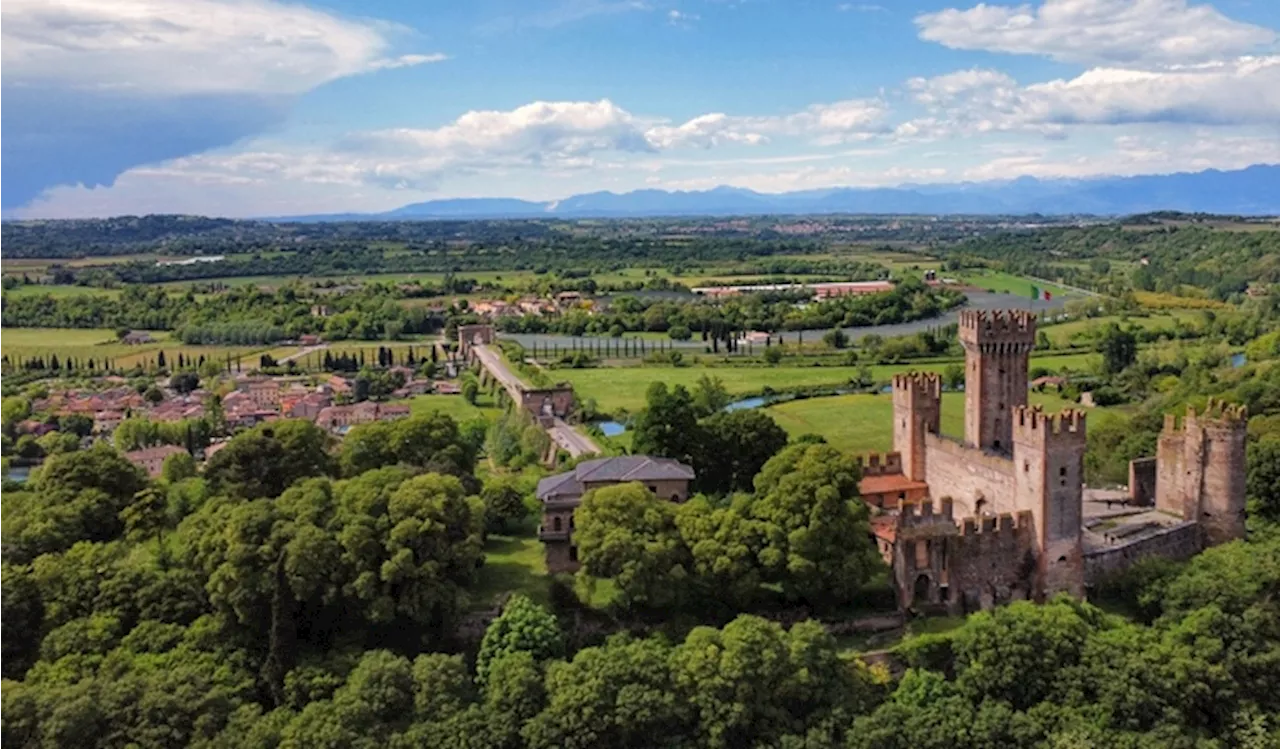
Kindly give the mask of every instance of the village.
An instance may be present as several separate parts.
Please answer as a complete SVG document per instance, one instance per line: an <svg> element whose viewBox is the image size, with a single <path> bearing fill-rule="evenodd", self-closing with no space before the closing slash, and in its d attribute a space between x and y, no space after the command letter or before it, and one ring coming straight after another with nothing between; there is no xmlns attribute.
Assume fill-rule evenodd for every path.
<svg viewBox="0 0 1280 749"><path fill-rule="evenodd" d="M456 381L420 377L411 367L399 366L390 368L387 373L405 383L390 393L391 401L356 400L356 382L340 374L271 376L254 373L241 373L218 380L218 392L199 387L187 390L183 385L192 381L179 377L161 378L141 392L131 381L118 375L100 378L106 389L94 390L83 388L50 391L47 397L32 400L31 412L59 418L78 416L92 421L92 429L83 439L86 444L101 440L110 440L125 420L143 419L156 424L176 424L215 416L226 434L282 419L304 419L339 437L355 426L380 421L391 421L408 417L411 409L407 399L424 394L461 395L461 389ZM168 444L126 451L125 457L154 477L159 475L165 458L180 452L189 452L186 447ZM55 420L31 418L17 424L17 434L40 437L59 428ZM224 436L193 452L197 458L208 460L229 440ZM447 371L457 374L452 365Z"/></svg>

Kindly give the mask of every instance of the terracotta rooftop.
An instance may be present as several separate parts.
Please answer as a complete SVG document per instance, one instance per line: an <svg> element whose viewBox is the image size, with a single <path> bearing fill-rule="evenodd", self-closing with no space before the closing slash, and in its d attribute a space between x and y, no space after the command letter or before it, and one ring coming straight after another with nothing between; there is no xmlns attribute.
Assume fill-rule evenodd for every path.
<svg viewBox="0 0 1280 749"><path fill-rule="evenodd" d="M871 475L863 477L859 483L859 492L864 496L908 491L928 488L927 483L909 479L900 473L894 474Z"/></svg>
<svg viewBox="0 0 1280 749"><path fill-rule="evenodd" d="M886 515L878 515L870 518L870 525L873 535L892 544L896 542L897 520L896 516Z"/></svg>

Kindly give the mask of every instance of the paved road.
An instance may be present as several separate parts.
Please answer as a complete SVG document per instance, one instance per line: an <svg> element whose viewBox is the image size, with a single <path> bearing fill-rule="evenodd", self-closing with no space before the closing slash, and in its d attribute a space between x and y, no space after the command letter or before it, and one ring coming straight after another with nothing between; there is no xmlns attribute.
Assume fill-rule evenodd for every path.
<svg viewBox="0 0 1280 749"><path fill-rule="evenodd" d="M473 348L482 365L507 391L515 403L521 403L523 390L526 386L515 373L511 370L498 352L487 346L480 345ZM548 434L557 445L568 452L573 458L585 454L597 454L602 451L590 438L582 434L561 419L556 418L553 425L547 429Z"/></svg>
<svg viewBox="0 0 1280 749"><path fill-rule="evenodd" d="M599 454L602 450L588 437L557 417L553 426L548 430L548 434L557 445L568 452L572 458L587 454Z"/></svg>
<svg viewBox="0 0 1280 749"><path fill-rule="evenodd" d="M500 354L487 346L482 345L472 347L482 365L507 391L515 403L519 404L522 400L521 394L525 386L518 376L509 368Z"/></svg>
<svg viewBox="0 0 1280 749"><path fill-rule="evenodd" d="M326 343L313 346L307 347L301 349L297 352L277 359L278 363L286 363L293 360L302 358L312 353L325 350L329 347Z"/></svg>

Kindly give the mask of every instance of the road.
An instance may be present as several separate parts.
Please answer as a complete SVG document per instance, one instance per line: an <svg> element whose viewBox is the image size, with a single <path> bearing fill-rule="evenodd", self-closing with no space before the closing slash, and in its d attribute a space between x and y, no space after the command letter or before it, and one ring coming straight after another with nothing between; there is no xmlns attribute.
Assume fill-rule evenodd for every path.
<svg viewBox="0 0 1280 749"><path fill-rule="evenodd" d="M312 353L325 350L329 347L326 343L303 348L292 354L277 359L278 362L283 364L293 360L305 357Z"/></svg>
<svg viewBox="0 0 1280 749"><path fill-rule="evenodd" d="M506 390L516 404L520 404L525 386L518 376L509 368L500 354L487 346L481 345L472 347L481 364Z"/></svg>
<svg viewBox="0 0 1280 749"><path fill-rule="evenodd" d="M487 346L477 345L472 348L481 364L507 391L516 404L522 404L522 393L526 386L508 366L506 362L498 352ZM566 450L573 457L588 454L599 454L602 450L591 439L557 417L547 431L552 440L562 449Z"/></svg>
<svg viewBox="0 0 1280 749"><path fill-rule="evenodd" d="M547 430L549 435L558 446L568 452L571 457L578 457L585 454L599 454L602 450L589 437L579 432L561 419L556 418L553 426Z"/></svg>

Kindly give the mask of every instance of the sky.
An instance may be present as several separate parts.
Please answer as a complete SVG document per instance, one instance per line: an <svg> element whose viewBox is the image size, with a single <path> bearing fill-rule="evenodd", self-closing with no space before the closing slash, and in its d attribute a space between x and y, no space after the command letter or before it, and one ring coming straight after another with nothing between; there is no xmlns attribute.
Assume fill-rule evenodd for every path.
<svg viewBox="0 0 1280 749"><path fill-rule="evenodd" d="M408 203L455 197L514 197L546 201L599 190L698 190L724 185L774 192L831 187L1170 173L1280 163L1280 0L1047 0L1018 4L934 0L859 2L792 0L344 0L298 3L263 0L6 0L0 7L0 207L5 217L40 218L176 213L246 217L388 210Z"/></svg>

